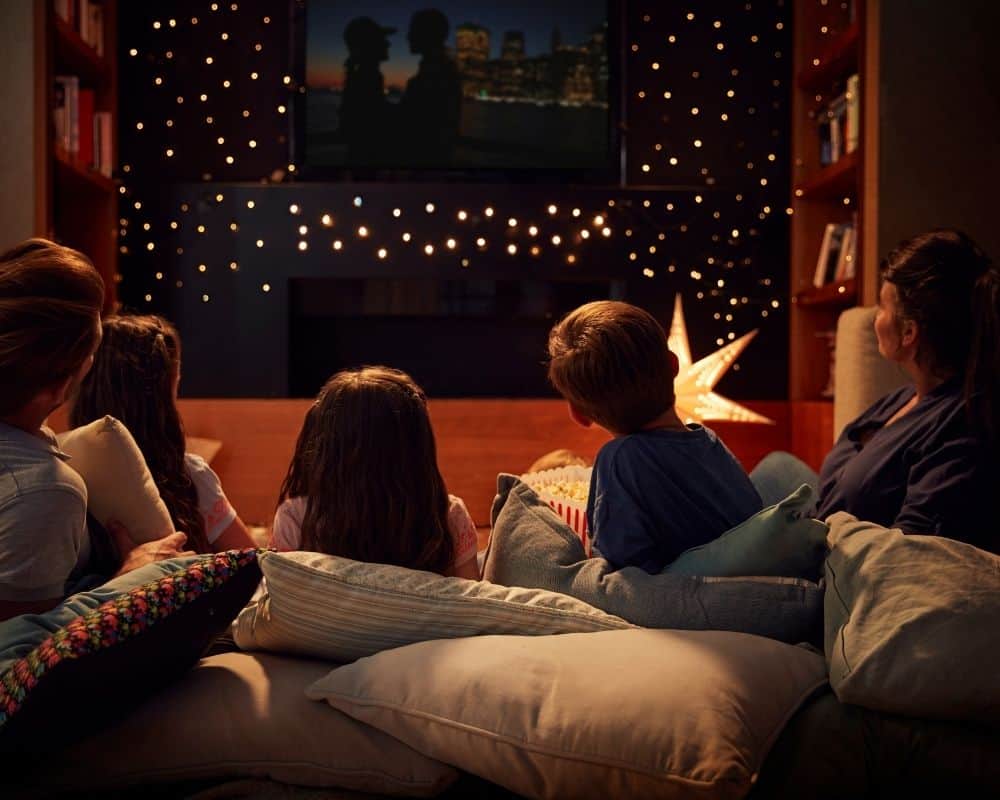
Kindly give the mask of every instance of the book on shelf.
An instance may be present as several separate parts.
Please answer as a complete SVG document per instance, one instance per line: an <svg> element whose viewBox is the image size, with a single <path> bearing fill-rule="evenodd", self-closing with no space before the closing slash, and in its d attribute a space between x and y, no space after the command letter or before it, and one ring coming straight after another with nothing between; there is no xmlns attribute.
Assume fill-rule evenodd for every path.
<svg viewBox="0 0 1000 800"><path fill-rule="evenodd" d="M55 104L54 115L55 137L57 145L70 155L79 151L79 79L75 76L55 76Z"/></svg>
<svg viewBox="0 0 1000 800"><path fill-rule="evenodd" d="M79 34L82 40L96 51L98 57L104 57L104 30L103 9L100 3L89 0L54 0L54 13Z"/></svg>
<svg viewBox="0 0 1000 800"><path fill-rule="evenodd" d="M855 277L856 271L856 229L854 225L845 225L833 279L835 281L843 281Z"/></svg>
<svg viewBox="0 0 1000 800"><path fill-rule="evenodd" d="M112 174L112 164L113 160L112 151L112 116L110 111L100 111L94 113L93 146L93 162L98 172L106 177L110 178Z"/></svg>
<svg viewBox="0 0 1000 800"><path fill-rule="evenodd" d="M55 80L53 116L55 144L69 160L77 163L85 169L93 169L110 178L112 170L112 128L110 112L96 110L96 95L93 89L80 87L77 76L57 76Z"/></svg>
<svg viewBox="0 0 1000 800"><path fill-rule="evenodd" d="M848 77L845 92L835 97L818 115L819 160L823 167L836 162L843 156L856 150L859 142L860 119L859 89L860 87L858 74Z"/></svg>
<svg viewBox="0 0 1000 800"><path fill-rule="evenodd" d="M812 283L817 289L829 283L843 281L856 276L856 252L857 244L856 225L852 223L828 223L825 228L822 241L818 255Z"/></svg>
<svg viewBox="0 0 1000 800"><path fill-rule="evenodd" d="M813 285L818 288L834 280L846 226L830 222L825 229L814 272Z"/></svg>
<svg viewBox="0 0 1000 800"><path fill-rule="evenodd" d="M860 134L860 81L859 76L856 72L847 79L845 97L846 101L845 118L845 153L852 153L858 148Z"/></svg>

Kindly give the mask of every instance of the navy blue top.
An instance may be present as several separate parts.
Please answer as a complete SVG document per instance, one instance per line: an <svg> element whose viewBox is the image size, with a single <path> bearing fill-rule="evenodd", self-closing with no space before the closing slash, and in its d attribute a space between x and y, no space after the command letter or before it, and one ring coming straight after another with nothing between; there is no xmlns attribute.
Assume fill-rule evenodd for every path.
<svg viewBox="0 0 1000 800"><path fill-rule="evenodd" d="M887 427L886 422L916 394L912 386L904 387L881 399L846 427L822 465L817 516L822 519L836 511L846 511L863 520L901 529L906 533L937 535L964 541L997 553L1000 542L996 526L996 494L1000 486L993 457L970 430L960 381L947 381L920 399L913 409Z"/></svg>
<svg viewBox="0 0 1000 800"><path fill-rule="evenodd" d="M700 425L688 425L686 430L651 430L617 438L604 445L597 455L592 474L587 514L596 550L617 569L636 565L650 573L658 573L687 548L707 543L762 509L762 501L742 467L713 431Z"/></svg>

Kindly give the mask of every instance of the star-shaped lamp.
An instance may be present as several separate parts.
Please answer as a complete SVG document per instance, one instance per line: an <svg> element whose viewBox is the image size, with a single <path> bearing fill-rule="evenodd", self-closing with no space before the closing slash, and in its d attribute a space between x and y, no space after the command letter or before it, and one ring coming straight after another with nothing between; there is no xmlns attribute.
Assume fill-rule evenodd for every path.
<svg viewBox="0 0 1000 800"><path fill-rule="evenodd" d="M715 393L713 389L717 382L757 334L756 329L694 363L692 361L680 294L675 296L675 305L668 338L668 345L679 361L679 370L675 383L676 405L677 414L685 423L712 420L775 424L772 420Z"/></svg>

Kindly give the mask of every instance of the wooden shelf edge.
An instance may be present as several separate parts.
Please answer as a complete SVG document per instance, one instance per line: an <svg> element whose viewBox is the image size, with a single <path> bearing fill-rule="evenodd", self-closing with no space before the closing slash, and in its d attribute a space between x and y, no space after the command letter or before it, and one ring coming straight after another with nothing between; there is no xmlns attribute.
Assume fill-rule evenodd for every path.
<svg viewBox="0 0 1000 800"><path fill-rule="evenodd" d="M94 48L86 42L72 26L57 15L54 15L54 21L56 52L56 63L62 61L71 69L80 71L80 77L87 81L98 83L106 81L110 77L111 69L106 57L99 56Z"/></svg>
<svg viewBox="0 0 1000 800"><path fill-rule="evenodd" d="M844 280L832 282L819 287L815 287L800 291L793 296L792 301L800 307L833 309L855 305L857 300L857 282L856 277Z"/></svg>
<svg viewBox="0 0 1000 800"><path fill-rule="evenodd" d="M829 90L829 86L837 79L846 77L853 72L858 70L858 56L860 37L860 23L855 21L832 41L829 46L819 58L820 64L803 69L797 76L796 83L799 88L805 91Z"/></svg>
<svg viewBox="0 0 1000 800"><path fill-rule="evenodd" d="M57 172L61 172L75 180L83 182L98 190L109 193L114 193L116 186L115 181L89 168L80 162L74 159L67 153L61 149L57 149L54 156L57 168Z"/></svg>
<svg viewBox="0 0 1000 800"><path fill-rule="evenodd" d="M811 200L818 199L832 199L844 195L855 195L857 191L857 178L859 163L859 148L846 154L835 162L822 168L822 170L809 180L795 187L795 199Z"/></svg>

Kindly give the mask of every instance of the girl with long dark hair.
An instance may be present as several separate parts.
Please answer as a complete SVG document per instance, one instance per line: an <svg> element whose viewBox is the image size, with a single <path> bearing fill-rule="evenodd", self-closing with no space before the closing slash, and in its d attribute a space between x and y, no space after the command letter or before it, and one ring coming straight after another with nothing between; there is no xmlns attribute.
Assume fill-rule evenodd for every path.
<svg viewBox="0 0 1000 800"><path fill-rule="evenodd" d="M155 483L177 529L186 532L190 546L199 553L254 546L249 533L226 497L217 476L200 456L185 452L185 436L176 404L181 365L181 344L176 329L162 317L122 315L104 319L104 337L90 372L80 384L71 405L70 423L75 428L107 415L117 418L129 430L143 454Z"/></svg>
<svg viewBox="0 0 1000 800"><path fill-rule="evenodd" d="M1000 270L969 237L955 230L939 229L913 237L892 250L881 266L881 287L874 327L881 356L899 365L910 379L910 384L885 396L846 427L817 475L788 453L771 454L750 474L766 502L804 480L820 487L816 516L822 518L841 510L881 525L899 528L905 533L939 535L967 542L1000 553L1000 535L986 510L1000 483Z"/></svg>
<svg viewBox="0 0 1000 800"><path fill-rule="evenodd" d="M377 366L338 372L327 381L306 416L280 495L273 527L273 543L278 549L315 551L361 561L390 564L478 580L476 529L462 500L448 494L436 460L436 446L423 391L407 374L394 369Z"/></svg>

